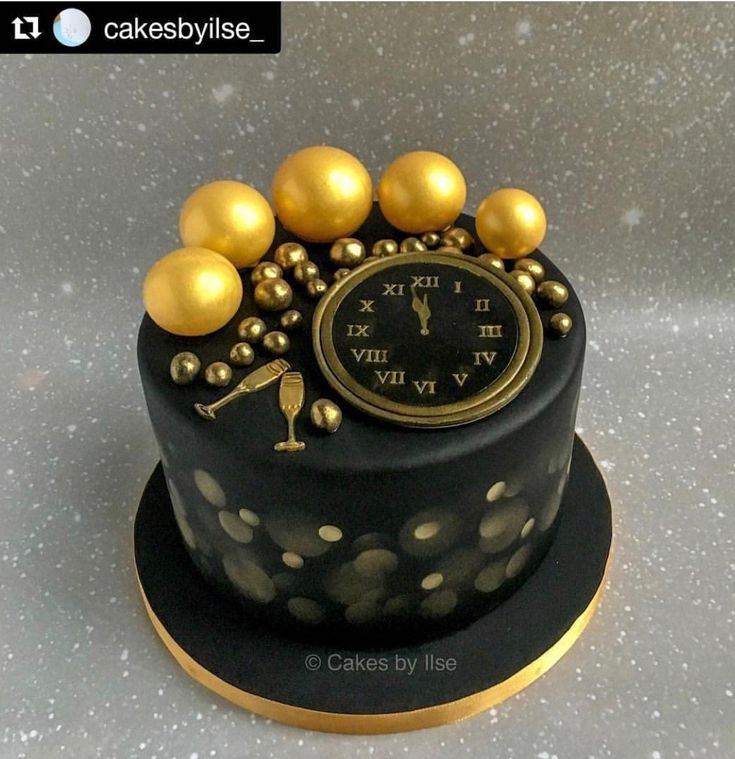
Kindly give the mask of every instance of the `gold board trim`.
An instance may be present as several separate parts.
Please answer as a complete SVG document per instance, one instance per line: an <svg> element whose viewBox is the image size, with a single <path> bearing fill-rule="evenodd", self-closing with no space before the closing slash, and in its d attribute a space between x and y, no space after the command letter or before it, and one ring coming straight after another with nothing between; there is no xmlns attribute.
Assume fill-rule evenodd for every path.
<svg viewBox="0 0 735 759"><path fill-rule="evenodd" d="M422 427L456 426L478 420L498 410L515 398L530 380L540 360L543 344L543 327L537 310L531 298L512 277L473 258L435 253L410 253L378 260L368 264L338 282L319 303L313 317L312 334L314 351L319 366L331 387L355 407L378 418L407 426ZM516 316L518 325L518 338L514 354L508 366L494 382L473 398L436 407L422 407L394 402L368 390L355 380L338 358L333 340L332 319L345 297L361 283L379 271L413 263L433 263L466 270L484 279L497 288L509 302Z"/></svg>
<svg viewBox="0 0 735 759"><path fill-rule="evenodd" d="M593 617L605 587L610 561L612 545L609 550L603 575L595 593L585 609L556 642L539 657L505 680L489 688L453 701L404 712L373 714L348 714L314 710L273 700L239 689L203 667L176 642L150 606L136 569L136 577L146 610L155 630L165 646L185 672L202 685L241 708L290 726L316 731L349 734L385 734L429 728L458 722L488 709L521 691L543 675L561 659L578 639Z"/></svg>

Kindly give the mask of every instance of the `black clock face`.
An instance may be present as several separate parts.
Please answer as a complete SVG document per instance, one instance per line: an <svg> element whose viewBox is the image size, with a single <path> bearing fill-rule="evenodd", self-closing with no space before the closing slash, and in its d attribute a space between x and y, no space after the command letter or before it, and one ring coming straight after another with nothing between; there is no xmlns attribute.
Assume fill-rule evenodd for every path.
<svg viewBox="0 0 735 759"><path fill-rule="evenodd" d="M530 323L527 299L512 281L470 258L439 254L407 254L371 263L349 275L319 306L315 323L315 348L328 380L343 396L365 410L392 421L420 425L459 424L485 415L501 405L501 395L527 363L530 341Z"/></svg>

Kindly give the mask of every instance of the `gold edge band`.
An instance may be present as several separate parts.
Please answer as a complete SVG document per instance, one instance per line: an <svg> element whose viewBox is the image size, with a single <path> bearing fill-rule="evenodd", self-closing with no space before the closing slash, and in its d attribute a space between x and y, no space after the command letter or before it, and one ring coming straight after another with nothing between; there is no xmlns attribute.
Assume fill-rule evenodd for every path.
<svg viewBox="0 0 735 759"><path fill-rule="evenodd" d="M507 679L487 689L453 701L404 712L373 714L350 714L319 711L272 700L237 688L201 666L170 635L149 604L136 569L136 577L146 610L155 630L168 650L187 674L204 686L243 709L291 726L324 732L351 734L383 734L429 728L458 722L484 711L518 693L539 678L558 662L582 634L594 615L605 586L612 553L611 544L600 583L588 605L556 642L540 656Z"/></svg>

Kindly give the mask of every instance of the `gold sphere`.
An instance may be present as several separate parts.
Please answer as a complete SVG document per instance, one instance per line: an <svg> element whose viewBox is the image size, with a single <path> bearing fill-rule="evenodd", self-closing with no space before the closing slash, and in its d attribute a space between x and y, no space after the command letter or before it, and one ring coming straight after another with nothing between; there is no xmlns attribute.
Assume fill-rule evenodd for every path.
<svg viewBox="0 0 735 759"><path fill-rule="evenodd" d="M487 252L480 255L476 258L484 264L495 268L501 271L505 272L505 265L502 259L495 255Z"/></svg>
<svg viewBox="0 0 735 759"><path fill-rule="evenodd" d="M405 232L413 234L442 229L455 221L463 209L466 198L466 183L461 171L450 159L439 153L428 151L417 151L404 154L391 163L381 177L378 188L378 200L383 215L393 226Z"/></svg>
<svg viewBox="0 0 735 759"><path fill-rule="evenodd" d="M371 250L373 256L384 257L395 255L399 252L399 245L394 239L381 239L374 243Z"/></svg>
<svg viewBox="0 0 735 759"><path fill-rule="evenodd" d="M514 269L528 272L534 279L537 284L541 283L545 277L545 267L538 261L531 258L522 258L516 260L514 263Z"/></svg>
<svg viewBox="0 0 735 759"><path fill-rule="evenodd" d="M380 257L372 255L367 257L363 260L363 261L361 265L362 266L371 262L379 260Z"/></svg>
<svg viewBox="0 0 735 759"><path fill-rule="evenodd" d="M441 239L441 235L437 232L432 231L424 233L421 237L421 241L430 249L438 247Z"/></svg>
<svg viewBox="0 0 735 759"><path fill-rule="evenodd" d="M218 387L224 387L228 385L232 378L232 369L226 362L218 361L208 365L205 370L205 379L208 384Z"/></svg>
<svg viewBox="0 0 735 759"><path fill-rule="evenodd" d="M242 320L238 326L238 336L243 340L251 344L259 343L263 338L267 331L266 323L261 319L253 315Z"/></svg>
<svg viewBox="0 0 735 759"><path fill-rule="evenodd" d="M301 312L294 309L283 312L279 320L281 328L287 330L293 330L299 328L303 323L303 316Z"/></svg>
<svg viewBox="0 0 735 759"><path fill-rule="evenodd" d="M509 273L518 282L526 293L532 296L536 290L536 282L532 275L527 272L519 270L514 270Z"/></svg>
<svg viewBox="0 0 735 759"><path fill-rule="evenodd" d="M460 227L453 227L442 233L442 239L453 241L452 243L458 247L464 252L469 251L475 244L475 239L469 231Z"/></svg>
<svg viewBox="0 0 735 759"><path fill-rule="evenodd" d="M237 366L248 366L253 363L255 356L255 352L249 343L245 342L239 342L232 346L229 355L230 362Z"/></svg>
<svg viewBox="0 0 735 759"><path fill-rule="evenodd" d="M573 326L572 318L567 314L563 312L556 312L551 317L549 321L549 326L553 333L560 337L564 337L568 335Z"/></svg>
<svg viewBox="0 0 735 759"><path fill-rule="evenodd" d="M305 248L301 244L294 242L287 242L278 246L274 253L274 260L283 270L287 270L293 268L298 264L308 260L308 254Z"/></svg>
<svg viewBox="0 0 735 759"><path fill-rule="evenodd" d="M278 168L272 183L272 196L277 215L284 227L303 239L312 242L329 242L349 235L359 228L367 218L372 208L373 190L371 178L362 163L350 153L335 147L325 146L315 146L302 149L291 155Z"/></svg>
<svg viewBox="0 0 735 759"><path fill-rule="evenodd" d="M340 427L342 420L342 413L340 407L329 399L321 398L312 403L310 410L310 418L313 425L318 429L331 433L336 432Z"/></svg>
<svg viewBox="0 0 735 759"><path fill-rule="evenodd" d="M276 279L268 279L261 282L255 287L254 294L254 298L257 305L262 309L266 311L281 311L289 307L292 304L293 294L291 286L283 279L278 278Z"/></svg>
<svg viewBox="0 0 735 759"><path fill-rule="evenodd" d="M190 384L197 376L201 368L201 363L199 358L192 352L185 351L177 354L173 357L170 363L170 375L173 381L178 385L183 385Z"/></svg>
<svg viewBox="0 0 735 759"><path fill-rule="evenodd" d="M252 187L237 181L223 180L209 183L200 187L189 196L182 207L179 220L179 232L184 245L188 247L204 247L221 253L238 268L253 266L262 257L272 244L275 233L275 223L273 211L265 197Z"/></svg>
<svg viewBox="0 0 735 759"><path fill-rule="evenodd" d="M320 270L316 263L309 261L298 263L294 268L294 280L300 284L304 284L320 277Z"/></svg>
<svg viewBox="0 0 735 759"><path fill-rule="evenodd" d="M455 246L443 246L436 249L435 252L438 253L452 255L463 255L461 249Z"/></svg>
<svg viewBox="0 0 735 759"><path fill-rule="evenodd" d="M540 298L554 308L557 308L565 304L569 296L569 292L566 286L557 281L551 280L546 280L538 286L537 294Z"/></svg>
<svg viewBox="0 0 735 759"><path fill-rule="evenodd" d="M242 298L242 281L235 267L223 256L213 251L202 248L181 248L170 253L155 263L147 273L143 286L143 301L148 314L159 327L173 334L184 336L202 336L218 330L232 318L239 308Z"/></svg>
<svg viewBox="0 0 735 759"><path fill-rule="evenodd" d="M329 252L330 260L335 266L350 268L354 268L362 263L366 254L364 245L360 240L345 237L335 240L331 247Z"/></svg>
<svg viewBox="0 0 735 759"><path fill-rule="evenodd" d="M417 238L415 237L408 237L401 241L399 249L401 253L408 253L425 252L427 249L427 245Z"/></svg>
<svg viewBox="0 0 735 759"><path fill-rule="evenodd" d="M334 273L334 281L338 281L350 274L352 270L347 268L338 268Z"/></svg>
<svg viewBox="0 0 735 759"><path fill-rule="evenodd" d="M520 189L512 188L503 188L488 195L479 205L476 215L476 229L479 237L486 248L503 259L514 259L524 257L536 250L543 240L546 232L546 218L544 210L540 203L533 195Z"/></svg>
<svg viewBox="0 0 735 759"><path fill-rule="evenodd" d="M250 276L251 283L255 286L265 279L274 279L283 277L283 270L279 265L273 262L261 262L254 267Z"/></svg>
<svg viewBox="0 0 735 759"><path fill-rule="evenodd" d="M315 299L319 298L327 291L328 287L327 283L321 279L315 279L306 283L306 292L309 297Z"/></svg>
<svg viewBox="0 0 735 759"><path fill-rule="evenodd" d="M290 349L290 339L286 334L280 331L271 331L264 336L263 341L263 346L265 350L273 355L279 356L285 354Z"/></svg>

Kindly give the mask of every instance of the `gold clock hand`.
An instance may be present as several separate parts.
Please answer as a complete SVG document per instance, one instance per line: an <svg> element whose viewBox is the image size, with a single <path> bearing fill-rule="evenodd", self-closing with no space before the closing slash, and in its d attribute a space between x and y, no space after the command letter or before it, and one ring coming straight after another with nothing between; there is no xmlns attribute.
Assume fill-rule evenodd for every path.
<svg viewBox="0 0 735 759"><path fill-rule="evenodd" d="M429 334L427 323L431 315L431 311L428 305L428 294L424 295L423 300L419 298L416 292L416 288L413 284L410 289L412 294L412 308L418 315L420 322L420 334L425 335Z"/></svg>

